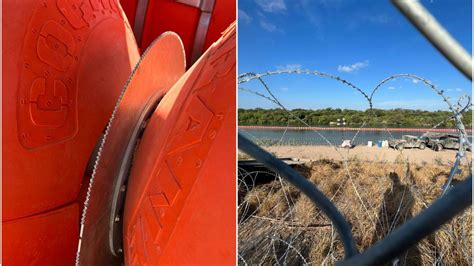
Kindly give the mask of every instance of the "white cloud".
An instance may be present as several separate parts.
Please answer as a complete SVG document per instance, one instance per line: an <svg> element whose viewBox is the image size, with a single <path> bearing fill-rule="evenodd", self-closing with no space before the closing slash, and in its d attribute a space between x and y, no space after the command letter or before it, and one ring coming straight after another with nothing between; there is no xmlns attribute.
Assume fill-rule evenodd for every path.
<svg viewBox="0 0 474 266"><path fill-rule="evenodd" d="M321 8L319 5L312 0L299 0L296 5L298 9L302 11L301 14L303 14L305 18L309 21L311 25L320 30L322 26L322 20L320 12Z"/></svg>
<svg viewBox="0 0 474 266"><path fill-rule="evenodd" d="M420 82L420 80L416 79L412 79L412 82L416 84Z"/></svg>
<svg viewBox="0 0 474 266"><path fill-rule="evenodd" d="M288 91L288 87L283 87L279 89L282 91Z"/></svg>
<svg viewBox="0 0 474 266"><path fill-rule="evenodd" d="M277 26L269 22L262 20L260 22L260 26L265 30L269 32L280 32L282 31L278 29Z"/></svg>
<svg viewBox="0 0 474 266"><path fill-rule="evenodd" d="M239 8L238 13L239 22L242 22L244 24L248 24L252 21L252 17L251 17L244 11L240 9Z"/></svg>
<svg viewBox="0 0 474 266"><path fill-rule="evenodd" d="M256 0L257 5L259 5L262 10L266 12L273 13L277 13L286 11L286 5L284 1L285 0Z"/></svg>
<svg viewBox="0 0 474 266"><path fill-rule="evenodd" d="M392 86L388 87L389 90L395 90L396 88Z"/></svg>
<svg viewBox="0 0 474 266"><path fill-rule="evenodd" d="M455 90L459 92L463 91L462 90L461 88L456 88Z"/></svg>
<svg viewBox="0 0 474 266"><path fill-rule="evenodd" d="M350 73L366 67L369 65L369 61L367 60L366 60L362 62L357 62L353 64L349 65L340 65L338 66L338 70L339 72L343 72Z"/></svg>
<svg viewBox="0 0 474 266"><path fill-rule="evenodd" d="M285 66L277 66L277 69L280 70L298 70L302 68L302 65L298 64L288 64Z"/></svg>

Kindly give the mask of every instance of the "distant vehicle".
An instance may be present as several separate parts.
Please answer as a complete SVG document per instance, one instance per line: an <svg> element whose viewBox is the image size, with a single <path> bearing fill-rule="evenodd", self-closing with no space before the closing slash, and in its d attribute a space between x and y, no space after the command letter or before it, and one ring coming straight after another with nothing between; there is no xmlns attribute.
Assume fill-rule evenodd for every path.
<svg viewBox="0 0 474 266"><path fill-rule="evenodd" d="M441 151L444 149L459 149L460 145L459 135L455 134L445 133L438 133L426 132L422 137L425 141L427 145L427 146L436 151ZM465 150L470 151L471 151L471 147L466 143L464 143Z"/></svg>
<svg viewBox="0 0 474 266"><path fill-rule="evenodd" d="M402 150L406 148L418 148L422 150L426 148L427 144L426 143L423 139L418 138L417 136L408 135L404 135L403 134L402 139L389 139L388 142L388 146L395 149L400 150Z"/></svg>
<svg viewBox="0 0 474 266"><path fill-rule="evenodd" d="M354 147L354 145L353 145L351 140L343 140L342 145L341 143L340 147L345 148L349 148L349 149Z"/></svg>

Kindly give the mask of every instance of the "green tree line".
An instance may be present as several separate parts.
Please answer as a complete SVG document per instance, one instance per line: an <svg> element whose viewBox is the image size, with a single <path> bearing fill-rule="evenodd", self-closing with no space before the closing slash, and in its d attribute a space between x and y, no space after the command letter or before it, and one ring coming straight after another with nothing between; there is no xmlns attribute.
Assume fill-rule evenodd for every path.
<svg viewBox="0 0 474 266"><path fill-rule="evenodd" d="M285 110L279 109L265 109L258 108L254 109L238 109L238 125L269 126L285 126L289 123L290 126L303 126L303 124L294 117L297 117L312 126L336 126L337 119L345 118L346 126L355 127L360 126L365 122L365 126L370 127L416 127L427 128L431 127L446 119L447 121L438 127L442 128L451 128L455 127L455 123L453 119L449 119L452 113L447 111L426 111L420 110L398 109L387 110L379 109L375 109L363 111L344 109L334 109L330 108L314 110L300 109L290 110L294 116L289 115ZM466 128L472 128L472 111L463 113L463 122Z"/></svg>

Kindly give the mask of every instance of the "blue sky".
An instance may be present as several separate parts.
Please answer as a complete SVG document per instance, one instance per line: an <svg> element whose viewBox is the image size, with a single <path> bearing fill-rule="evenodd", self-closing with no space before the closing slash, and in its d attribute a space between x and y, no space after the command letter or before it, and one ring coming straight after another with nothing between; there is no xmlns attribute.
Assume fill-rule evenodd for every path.
<svg viewBox="0 0 474 266"><path fill-rule="evenodd" d="M239 0L238 55L239 73L250 72L260 73L270 70L293 68L316 70L336 75L348 80L368 92L383 78L399 73L411 73L427 78L444 90L453 101L463 94L471 95L471 82L456 70L405 18L388 0ZM335 108L366 109L368 105L362 96L334 81L316 77L299 75L280 75L265 79L281 102L290 109L299 108L315 109L331 107ZM447 110L446 104L428 88L410 79L402 78L387 84L374 97L375 108L391 109L398 108L433 110ZM471 53L471 0L425 0L423 4L467 51ZM239 108L275 108L275 105L257 96L239 90ZM264 92L257 82L249 82L240 86Z"/></svg>

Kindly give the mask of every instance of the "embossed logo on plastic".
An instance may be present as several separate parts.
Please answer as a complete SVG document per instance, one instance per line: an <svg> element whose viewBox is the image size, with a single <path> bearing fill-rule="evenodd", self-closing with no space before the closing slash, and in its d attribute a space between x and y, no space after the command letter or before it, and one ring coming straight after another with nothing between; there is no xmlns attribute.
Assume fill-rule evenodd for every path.
<svg viewBox="0 0 474 266"><path fill-rule="evenodd" d="M34 11L25 36L20 64L20 75L17 106L18 120L18 133L20 142L25 148L32 149L54 144L74 137L78 130L77 97L79 92L77 86L77 77L79 57L87 39L90 29L106 18L110 18L112 13L118 16L118 8L116 0L51 0L38 3L38 8Z"/></svg>

